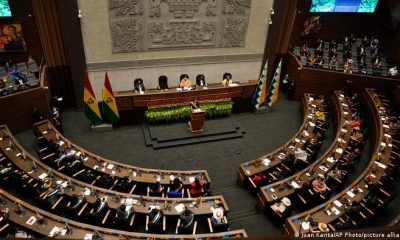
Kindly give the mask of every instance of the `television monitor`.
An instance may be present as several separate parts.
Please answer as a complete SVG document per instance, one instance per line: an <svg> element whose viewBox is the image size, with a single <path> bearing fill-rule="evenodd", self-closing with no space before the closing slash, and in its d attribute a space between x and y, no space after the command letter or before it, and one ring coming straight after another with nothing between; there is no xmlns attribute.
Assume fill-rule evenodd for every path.
<svg viewBox="0 0 400 240"><path fill-rule="evenodd" d="M12 17L12 15L10 7L8 0L0 0L0 17Z"/></svg>
<svg viewBox="0 0 400 240"><path fill-rule="evenodd" d="M357 13L374 13L378 2L380 0L312 0L310 11L311 12L336 12Z"/></svg>

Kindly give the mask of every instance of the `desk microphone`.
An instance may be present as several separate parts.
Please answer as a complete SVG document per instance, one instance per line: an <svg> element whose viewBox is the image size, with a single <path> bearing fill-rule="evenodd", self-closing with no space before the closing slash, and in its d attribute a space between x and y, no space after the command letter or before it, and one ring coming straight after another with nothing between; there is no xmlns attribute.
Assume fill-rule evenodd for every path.
<svg viewBox="0 0 400 240"><path fill-rule="evenodd" d="M73 230L69 225L68 223L65 223L64 228L66 230L66 234L71 235L73 231Z"/></svg>

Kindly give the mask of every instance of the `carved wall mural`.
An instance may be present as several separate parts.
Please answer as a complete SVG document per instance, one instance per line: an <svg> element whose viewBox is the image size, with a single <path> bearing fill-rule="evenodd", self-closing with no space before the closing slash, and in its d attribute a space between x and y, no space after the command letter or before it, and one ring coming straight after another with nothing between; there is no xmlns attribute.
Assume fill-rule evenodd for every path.
<svg viewBox="0 0 400 240"><path fill-rule="evenodd" d="M192 47L197 48L205 47L209 48L218 47L245 47L246 38L250 15L251 0L109 0L109 16L112 44L112 49L113 53L158 50L172 48L176 49Z"/></svg>

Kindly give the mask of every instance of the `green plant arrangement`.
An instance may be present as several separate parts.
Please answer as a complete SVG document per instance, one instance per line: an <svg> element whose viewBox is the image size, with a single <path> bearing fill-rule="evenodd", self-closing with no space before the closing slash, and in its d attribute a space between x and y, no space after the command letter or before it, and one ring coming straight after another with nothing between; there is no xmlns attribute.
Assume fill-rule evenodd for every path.
<svg viewBox="0 0 400 240"><path fill-rule="evenodd" d="M157 123L174 122L187 120L190 116L191 108L190 104L187 103L183 104L179 104L164 106L155 106L146 110L145 115L147 120L151 123ZM205 110L208 118L222 117L227 116L232 112L233 106L233 101L229 99L222 99L224 100L212 101L208 101L200 102L201 109Z"/></svg>

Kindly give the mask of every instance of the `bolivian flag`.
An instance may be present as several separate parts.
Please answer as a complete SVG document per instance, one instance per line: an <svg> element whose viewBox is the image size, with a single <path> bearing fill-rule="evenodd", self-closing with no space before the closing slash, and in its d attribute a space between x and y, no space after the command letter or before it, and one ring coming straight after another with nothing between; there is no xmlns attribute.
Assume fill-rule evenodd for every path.
<svg viewBox="0 0 400 240"><path fill-rule="evenodd" d="M114 124L120 119L115 99L109 80L108 76L106 71L105 75L105 79L103 88L102 93L102 97L103 101L102 106L102 112L105 117L113 124Z"/></svg>
<svg viewBox="0 0 400 240"><path fill-rule="evenodd" d="M280 79L281 75L281 71L282 59L281 59L274 74L273 78L271 81L267 94L266 101L268 106L271 107L272 107L273 103L274 103L278 100L279 88Z"/></svg>
<svg viewBox="0 0 400 240"><path fill-rule="evenodd" d="M259 81L257 87L253 96L252 102L257 110L258 109L259 109L261 104L265 102L266 98L266 89L267 85L266 84L266 80L268 64L268 59L265 64L264 68L260 76L259 77Z"/></svg>
<svg viewBox="0 0 400 240"><path fill-rule="evenodd" d="M103 122L102 121L102 120L98 105L98 103L94 94L87 72L85 72L85 76L84 97L84 112L86 116L93 125L97 125Z"/></svg>

